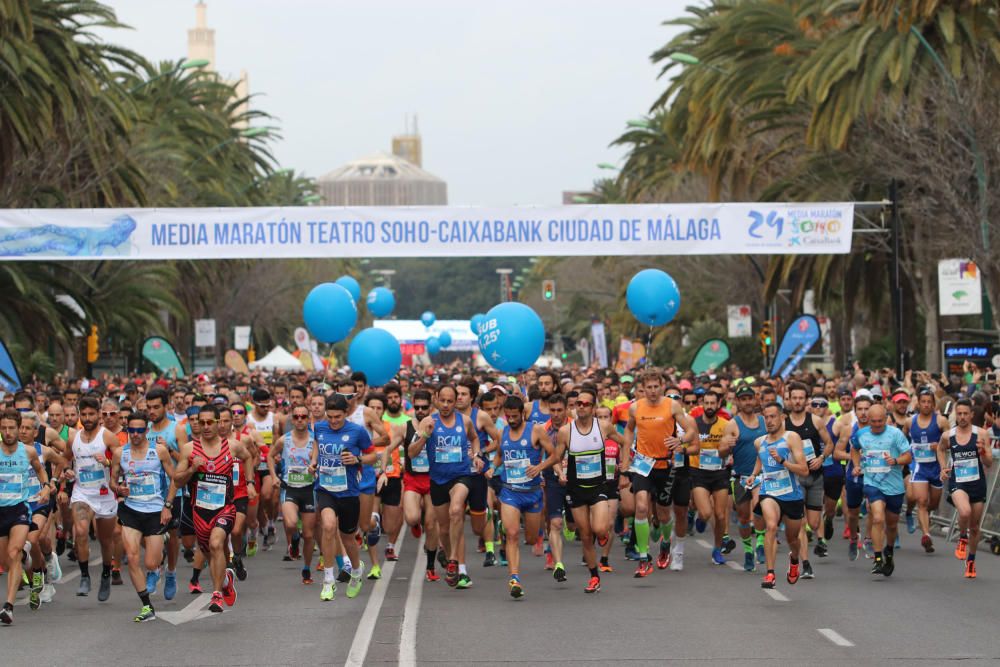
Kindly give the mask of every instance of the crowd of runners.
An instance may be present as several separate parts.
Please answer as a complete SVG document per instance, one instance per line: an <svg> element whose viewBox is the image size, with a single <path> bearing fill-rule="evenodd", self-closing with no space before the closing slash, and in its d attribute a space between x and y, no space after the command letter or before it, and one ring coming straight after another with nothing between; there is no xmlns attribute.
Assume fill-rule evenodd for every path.
<svg viewBox="0 0 1000 667"><path fill-rule="evenodd" d="M320 600L333 601L341 583L353 599L367 580L380 579L382 562L396 560L401 530L423 540L426 586L442 579L455 590L473 586L468 562L477 550L466 543L468 521L486 567L507 567L509 596L521 600L537 571L521 554L540 556L557 582L568 582L566 548L578 542L586 570L584 593L600 592L603 575L621 566L614 544L642 578L661 570L683 571L687 537L711 530L715 565L737 557L747 572L761 571L764 589L816 576L809 558L870 558L872 576L893 576L900 517L910 533L920 530L923 550L934 552L930 516L945 498L957 512L959 537L954 553L966 578L974 578L993 445L1000 437L996 387L977 372L965 378L852 370L836 376L799 372L790 381L731 372L702 375L652 367L621 375L605 369L531 370L514 378L456 366L403 372L392 383L372 388L360 372L237 376L221 372L176 382L145 375L96 381L60 379L6 396L0 417L0 564L8 575L1 623L12 624L16 595L25 587L31 611L53 601L64 567L79 567L78 597L92 594L91 544L101 553L96 596L103 603L127 576L141 603L135 622L155 619L153 596L210 592L212 613L232 606L259 550L280 547L285 561L301 561L301 584L317 584ZM843 552L835 554L835 519L844 516Z"/></svg>

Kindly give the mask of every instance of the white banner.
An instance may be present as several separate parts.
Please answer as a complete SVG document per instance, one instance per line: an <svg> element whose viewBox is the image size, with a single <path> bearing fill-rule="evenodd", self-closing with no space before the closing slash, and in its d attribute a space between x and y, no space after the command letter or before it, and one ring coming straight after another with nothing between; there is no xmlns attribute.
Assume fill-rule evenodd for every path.
<svg viewBox="0 0 1000 667"><path fill-rule="evenodd" d="M200 319L195 321L195 343L196 347L214 347L216 344L216 323L214 319Z"/></svg>
<svg viewBox="0 0 1000 667"><path fill-rule="evenodd" d="M728 335L729 338L748 337L752 335L752 313L749 305L727 305Z"/></svg>
<svg viewBox="0 0 1000 667"><path fill-rule="evenodd" d="M251 330L251 326L234 326L234 349L244 351L248 349L250 344Z"/></svg>
<svg viewBox="0 0 1000 667"><path fill-rule="evenodd" d="M605 328L603 322L593 322L591 332L592 337L593 357L597 362L601 368L608 368L608 363L607 346L605 334Z"/></svg>
<svg viewBox="0 0 1000 667"><path fill-rule="evenodd" d="M76 259L141 259L145 260L255 258L554 256L722 254L841 254L850 252L853 223L853 203L733 203L721 204L589 205L533 207L342 207L118 209L0 209L0 258L13 260Z"/></svg>
<svg viewBox="0 0 1000 667"><path fill-rule="evenodd" d="M941 315L956 315L981 314L982 308L981 276L975 263L970 260L962 259L945 259L938 262L939 292L939 309Z"/></svg>

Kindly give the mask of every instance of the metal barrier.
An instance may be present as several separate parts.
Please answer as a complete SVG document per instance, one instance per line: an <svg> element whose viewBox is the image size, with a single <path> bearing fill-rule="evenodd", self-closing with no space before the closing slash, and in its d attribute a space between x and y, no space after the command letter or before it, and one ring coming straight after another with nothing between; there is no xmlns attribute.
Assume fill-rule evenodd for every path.
<svg viewBox="0 0 1000 667"><path fill-rule="evenodd" d="M981 539L988 539L994 537L1000 538L1000 493L997 493L997 484L1000 477L1000 461L995 459L993 466L987 473L987 495L983 514L980 525L981 533ZM949 495L946 484L937 512L932 512L930 518L932 527L939 527L949 543L957 539L958 529L957 523L958 515L953 505L948 502ZM994 458L1000 453L994 450Z"/></svg>

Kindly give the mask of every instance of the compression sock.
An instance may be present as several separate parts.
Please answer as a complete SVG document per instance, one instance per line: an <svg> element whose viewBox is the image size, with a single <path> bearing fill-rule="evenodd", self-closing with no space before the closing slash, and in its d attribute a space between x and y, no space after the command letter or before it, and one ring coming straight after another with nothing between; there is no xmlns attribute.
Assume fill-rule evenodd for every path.
<svg viewBox="0 0 1000 667"><path fill-rule="evenodd" d="M144 590L137 593L143 605L152 607L150 600L150 597L148 591L144 589Z"/></svg>
<svg viewBox="0 0 1000 667"><path fill-rule="evenodd" d="M650 531L648 519L636 519L634 523L634 530L636 537L636 550L642 560L648 556L648 548Z"/></svg>
<svg viewBox="0 0 1000 667"><path fill-rule="evenodd" d="M81 559L77 562L80 570L82 578L83 577L89 578L89 564L86 560Z"/></svg>
<svg viewBox="0 0 1000 667"><path fill-rule="evenodd" d="M758 547L763 546L766 532L765 530L759 530L755 529L754 531L756 538L756 546Z"/></svg>
<svg viewBox="0 0 1000 667"><path fill-rule="evenodd" d="M429 550L425 549L426 565L426 569L430 571L434 571L435 565L436 550Z"/></svg>
<svg viewBox="0 0 1000 667"><path fill-rule="evenodd" d="M202 569L200 568L193 568L192 572L191 583L198 584L199 582L200 576Z"/></svg>
<svg viewBox="0 0 1000 667"><path fill-rule="evenodd" d="M491 539L491 541L486 541L484 542L485 546L485 549L486 553L494 553L495 549L494 543Z"/></svg>

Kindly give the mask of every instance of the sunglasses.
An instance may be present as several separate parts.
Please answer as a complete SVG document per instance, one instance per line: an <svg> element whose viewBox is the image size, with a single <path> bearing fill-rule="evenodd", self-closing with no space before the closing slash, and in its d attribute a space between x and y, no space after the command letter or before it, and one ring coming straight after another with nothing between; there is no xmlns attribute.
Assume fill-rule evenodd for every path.
<svg viewBox="0 0 1000 667"><path fill-rule="evenodd" d="M414 404L413 407L414 410L421 410L421 411L430 409L430 405L428 404L418 405L420 404Z"/></svg>
<svg viewBox="0 0 1000 667"><path fill-rule="evenodd" d="M829 405L826 403L812 402L810 407L817 408L821 408L826 407Z"/></svg>
<svg viewBox="0 0 1000 667"><path fill-rule="evenodd" d="M349 400L355 397L357 393L343 393L337 392L337 394L336 395L344 398L348 400Z"/></svg>
<svg viewBox="0 0 1000 667"><path fill-rule="evenodd" d="M101 415L105 417L109 417L116 416L120 414L119 412L101 412Z"/></svg>
<svg viewBox="0 0 1000 667"><path fill-rule="evenodd" d="M143 427L136 428L130 427L126 429L129 434L143 434L147 432L147 428Z"/></svg>
<svg viewBox="0 0 1000 667"><path fill-rule="evenodd" d="M577 400L575 404L578 407L590 407L594 405L595 404L591 401L585 401Z"/></svg>
<svg viewBox="0 0 1000 667"><path fill-rule="evenodd" d="M217 420L212 419L214 420L198 420L198 423L203 426L211 426L211 425L216 423Z"/></svg>
<svg viewBox="0 0 1000 667"><path fill-rule="evenodd" d="M243 410L235 409L230 412L234 415L245 415L247 414L245 410Z"/></svg>
<svg viewBox="0 0 1000 667"><path fill-rule="evenodd" d="M686 400L683 401L684 405L695 405L697 404L697 400L690 401Z"/></svg>
<svg viewBox="0 0 1000 667"><path fill-rule="evenodd" d="M20 413L24 413L31 412L31 408L17 408L17 411Z"/></svg>
<svg viewBox="0 0 1000 667"><path fill-rule="evenodd" d="M309 419L309 415L292 415L292 419L297 420L307 420Z"/></svg>

